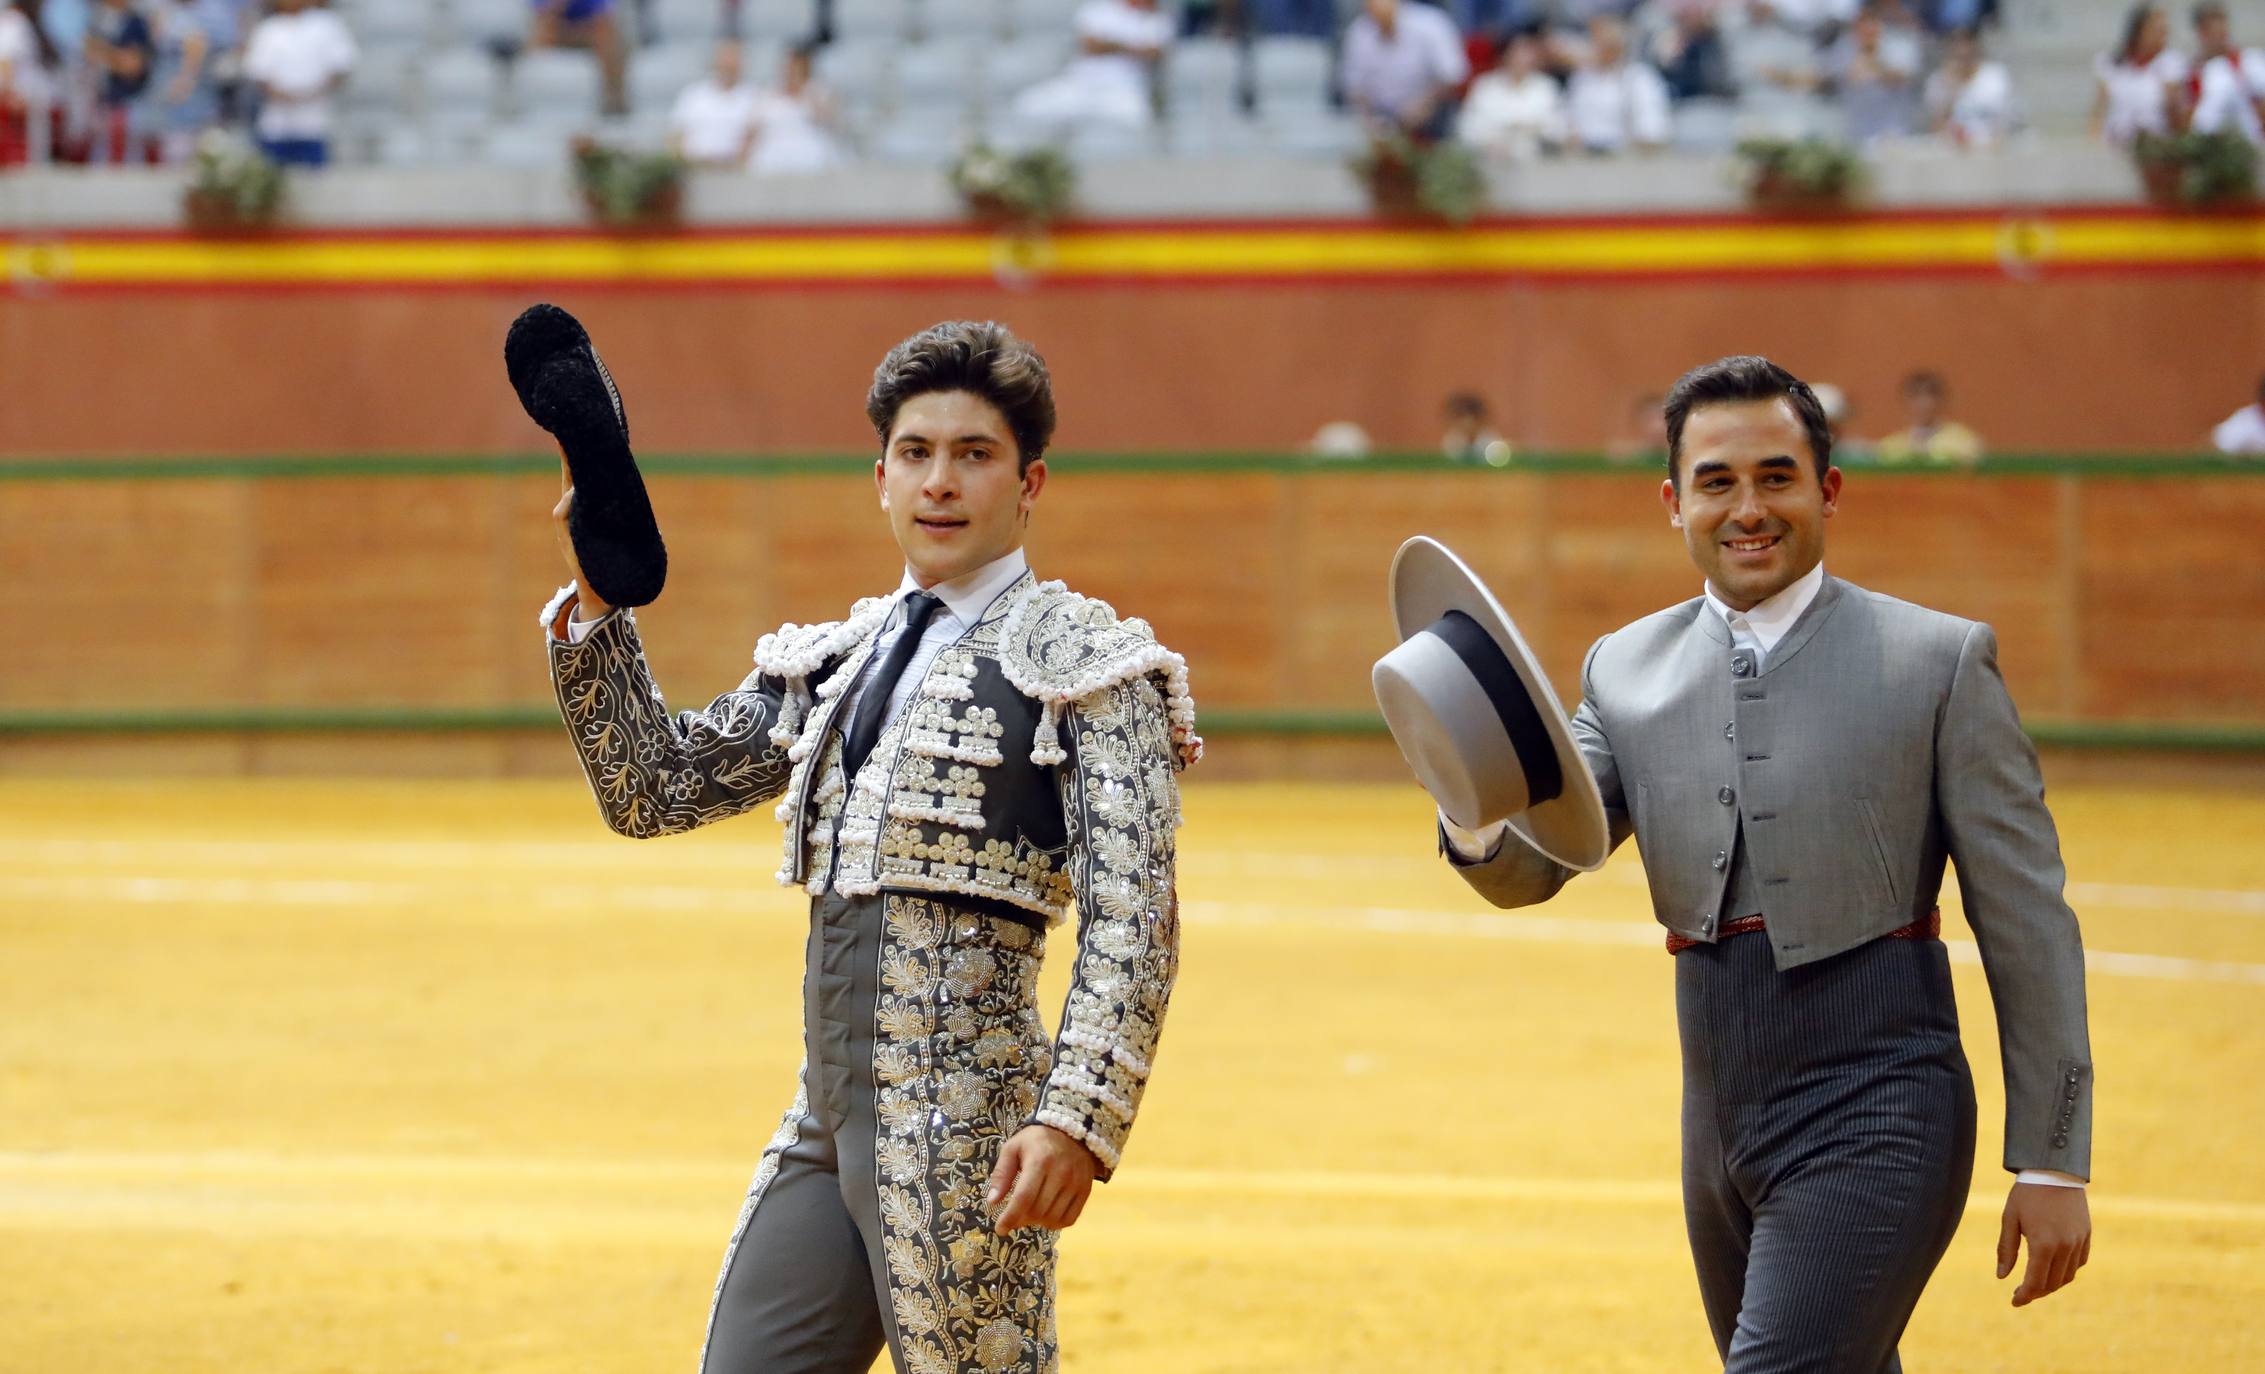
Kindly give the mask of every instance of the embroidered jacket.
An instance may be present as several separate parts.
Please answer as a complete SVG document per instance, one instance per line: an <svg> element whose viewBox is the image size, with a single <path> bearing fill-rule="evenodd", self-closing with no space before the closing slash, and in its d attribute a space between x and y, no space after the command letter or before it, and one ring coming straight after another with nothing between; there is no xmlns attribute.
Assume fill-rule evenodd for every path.
<svg viewBox="0 0 2265 1374"><path fill-rule="evenodd" d="M630 611L604 617L580 644L549 642L556 696L606 823L638 839L690 830L776 799L786 841L780 880L818 894L910 893L1050 927L1080 909L1080 948L1053 1062L1032 1118L1085 1142L1107 1173L1115 1168L1146 1082L1178 958L1174 833L1180 820L1176 774L1201 756L1184 660L1159 644L1144 621L1118 618L1109 605L1023 575L962 638L945 647L853 778L842 767L843 711L893 605L893 598L863 599L842 622L784 628L760 640L748 679L701 710L670 714L646 666ZM571 587L544 611L549 626Z"/></svg>

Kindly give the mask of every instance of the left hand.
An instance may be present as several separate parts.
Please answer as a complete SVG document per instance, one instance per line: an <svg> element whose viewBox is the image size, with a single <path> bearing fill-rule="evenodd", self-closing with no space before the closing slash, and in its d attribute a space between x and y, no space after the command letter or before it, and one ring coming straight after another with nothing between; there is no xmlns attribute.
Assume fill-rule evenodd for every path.
<svg viewBox="0 0 2265 1374"><path fill-rule="evenodd" d="M2069 1284L2089 1257L2091 1226L2085 1189L2033 1183L2013 1184L2003 1214L1997 1252L1997 1277L2002 1280L2012 1272L2024 1237L2029 1247L2028 1263L2011 1301L2015 1307L2024 1306Z"/></svg>
<svg viewBox="0 0 2265 1374"><path fill-rule="evenodd" d="M1017 1132L1002 1148L986 1197L988 1206L1006 1205L995 1220L995 1230L1004 1235L1027 1225L1056 1230L1065 1229L1076 1222L1091 1192L1098 1165L1091 1151L1068 1135L1052 1127L1033 1124Z"/></svg>

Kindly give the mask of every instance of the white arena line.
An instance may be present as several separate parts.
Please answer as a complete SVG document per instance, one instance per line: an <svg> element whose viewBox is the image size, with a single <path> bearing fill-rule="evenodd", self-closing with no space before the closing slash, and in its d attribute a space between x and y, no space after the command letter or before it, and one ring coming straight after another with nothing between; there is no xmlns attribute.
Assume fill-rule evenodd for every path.
<svg viewBox="0 0 2265 1374"><path fill-rule="evenodd" d="M385 841L312 839L280 841L118 841L67 839L0 842L0 866L18 871L35 865L99 870L126 865L251 871L285 865L310 864L382 873L425 868L469 869L494 874L499 867L519 866L554 873L560 867L610 862L677 875L685 873L768 884L778 848L772 836L742 845L660 846L596 834L589 841ZM1182 874L1276 880L1286 872L1302 877L1391 882L1440 870L1440 861L1429 852L1367 855L1281 851L1192 852L1182 855ZM2265 889L2070 881L2064 891L2080 916L2087 906L2265 917ZM1623 857L1600 872L1582 877L1581 886L1643 887L1642 866ZM1945 886L1946 901L1956 896L1954 880Z"/></svg>
<svg viewBox="0 0 2265 1374"><path fill-rule="evenodd" d="M516 882L503 878L449 882L390 879L191 878L151 875L0 877L0 899L114 903L315 906L411 906L479 902L504 910L577 910L599 905L623 905L650 910L727 913L746 910L773 886L727 885ZM1436 908L1338 907L1309 904L1189 901L1188 919L1203 925L1257 926L1443 937L1656 948L1663 937L1655 925L1634 921ZM2093 974L2163 980L2265 986L2265 964L2091 949L2086 964ZM1946 941L1955 961L1978 964L1980 954L1970 941Z"/></svg>
<svg viewBox="0 0 2265 1374"><path fill-rule="evenodd" d="M1188 920L1205 924L1316 928L1485 939L1661 948L1664 936L1660 927L1648 922L1532 915L1518 912L1482 912L1397 908L1314 908L1294 904L1188 903ZM2202 960L2181 957L2088 949L2085 956L2089 973L2167 980L2265 985L2265 963ZM1967 940L1945 941L1954 961L1980 965L1979 948Z"/></svg>
<svg viewBox="0 0 2265 1374"><path fill-rule="evenodd" d="M525 1199L531 1183L573 1192L580 1188L737 1185L751 1162L720 1158L590 1159L436 1155L295 1155L246 1152L0 1152L0 1185L57 1190L14 1200L0 1193L0 1227L17 1211L51 1212L63 1189L123 1184L161 1195L178 1188L203 1208L216 1202L208 1190L237 1184L256 1192L264 1184L287 1191L312 1184L373 1189L423 1184L459 1184ZM1308 1170L1211 1170L1147 1165L1110 1183L1111 1191L1201 1197L1333 1198L1446 1202L1556 1202L1595 1205L1677 1205L1681 1187L1673 1177L1625 1179ZM2265 1202L2126 1196L2103 1184L2091 1190L2090 1209L2098 1215L2149 1220L2265 1225ZM1992 1176L1970 1194L1967 1211L1996 1214L2005 1203L2002 1182ZM370 1193L324 1192L299 1199L308 1207L372 1202Z"/></svg>

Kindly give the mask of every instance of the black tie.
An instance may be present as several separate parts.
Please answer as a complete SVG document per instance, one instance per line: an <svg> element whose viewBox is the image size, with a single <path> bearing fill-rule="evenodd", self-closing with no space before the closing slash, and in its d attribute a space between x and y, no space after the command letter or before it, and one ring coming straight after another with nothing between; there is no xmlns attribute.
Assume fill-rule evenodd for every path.
<svg viewBox="0 0 2265 1374"><path fill-rule="evenodd" d="M870 754L886 722L888 702L896 684L921 641L928 623L943 604L939 597L915 590L903 598L904 622L886 657L860 688L851 725L845 737L843 765L847 775L854 776Z"/></svg>

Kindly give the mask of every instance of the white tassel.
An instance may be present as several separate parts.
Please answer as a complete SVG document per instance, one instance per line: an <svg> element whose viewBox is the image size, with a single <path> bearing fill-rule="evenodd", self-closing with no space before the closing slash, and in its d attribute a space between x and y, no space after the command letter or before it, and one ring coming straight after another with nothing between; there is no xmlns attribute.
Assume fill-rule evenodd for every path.
<svg viewBox="0 0 2265 1374"><path fill-rule="evenodd" d="M1059 728L1060 703L1050 699L1043 703L1041 719L1034 733L1034 746L1030 755L1031 762L1043 768L1058 765L1067 760L1068 756L1060 741Z"/></svg>

